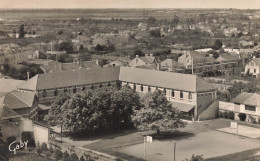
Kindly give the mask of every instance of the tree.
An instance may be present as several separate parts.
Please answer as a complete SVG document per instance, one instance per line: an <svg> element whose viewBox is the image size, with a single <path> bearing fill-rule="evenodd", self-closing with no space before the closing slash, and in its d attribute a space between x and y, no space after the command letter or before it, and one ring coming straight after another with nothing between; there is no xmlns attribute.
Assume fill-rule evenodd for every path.
<svg viewBox="0 0 260 161"><path fill-rule="evenodd" d="M222 48L223 44L220 40L216 40L212 48L216 50L220 50L218 49Z"/></svg>
<svg viewBox="0 0 260 161"><path fill-rule="evenodd" d="M138 129L142 131L153 130L157 130L157 133L160 134L160 130L172 130L176 128L180 128L185 126L183 122L180 119L176 111L171 105L171 104L167 99L164 94L161 90L156 90L155 92L146 94L142 99L142 102L145 104L139 109L135 110L135 111L132 117L133 122L135 126Z"/></svg>
<svg viewBox="0 0 260 161"><path fill-rule="evenodd" d="M62 150L55 149L53 155L53 156L56 160L60 160L62 158L63 154L61 151Z"/></svg>
<svg viewBox="0 0 260 161"><path fill-rule="evenodd" d="M25 34L24 25L23 23L20 27L19 32L19 38L24 38Z"/></svg>
<svg viewBox="0 0 260 161"><path fill-rule="evenodd" d="M114 87L103 87L100 85L101 88L93 90L87 90L80 94L76 94L73 96L64 98L64 96L56 100L52 105L49 111L48 115L45 116L45 120L49 122L50 125L62 125L64 129L66 129L71 132L74 136L78 136L83 134L87 134L95 132L99 130L120 128L124 127L128 127L132 126L131 116L133 112L133 110L141 106L139 95L133 90L129 88L125 87L119 90Z"/></svg>
<svg viewBox="0 0 260 161"><path fill-rule="evenodd" d="M58 96L55 100L53 104L52 102L51 108L49 110L47 115L45 115L44 120L48 122L49 125L54 126L59 126L61 127L61 131L62 131L64 120L64 112L62 107L64 104L71 96L67 94L63 95L65 96Z"/></svg>
<svg viewBox="0 0 260 161"><path fill-rule="evenodd" d="M61 51L65 51L69 53L72 53L73 51L73 46L71 42L69 41L65 41L61 42L58 46L58 50Z"/></svg>
<svg viewBox="0 0 260 161"><path fill-rule="evenodd" d="M160 37L161 35L161 34L159 29L154 29L156 30L150 30L149 34L150 32L150 36L155 37Z"/></svg>
<svg viewBox="0 0 260 161"><path fill-rule="evenodd" d="M112 125L115 127L122 126L128 127L132 126L132 121L131 116L133 113L134 109L137 109L141 107L141 104L139 95L133 90L128 86L124 86L122 89L114 92L111 97L111 107L112 111L111 118Z"/></svg>
<svg viewBox="0 0 260 161"><path fill-rule="evenodd" d="M151 16L149 17L148 18L148 22L151 23L155 23L156 22L156 18Z"/></svg>
<svg viewBox="0 0 260 161"><path fill-rule="evenodd" d="M175 15L174 16L171 21L172 28L173 27L174 27L178 26L179 22L179 17Z"/></svg>
<svg viewBox="0 0 260 161"><path fill-rule="evenodd" d="M98 44L97 44L95 48L96 51L103 51L104 49L104 47Z"/></svg>
<svg viewBox="0 0 260 161"><path fill-rule="evenodd" d="M142 56L146 55L140 50L135 50L134 53L134 55Z"/></svg>
<svg viewBox="0 0 260 161"><path fill-rule="evenodd" d="M89 61L92 60L92 55L88 53L80 53L79 56L79 60L85 61Z"/></svg>

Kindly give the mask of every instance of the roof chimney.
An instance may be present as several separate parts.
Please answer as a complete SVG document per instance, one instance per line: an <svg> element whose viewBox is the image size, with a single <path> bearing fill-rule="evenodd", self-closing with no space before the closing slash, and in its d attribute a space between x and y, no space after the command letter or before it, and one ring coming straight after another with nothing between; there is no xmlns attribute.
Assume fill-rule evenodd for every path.
<svg viewBox="0 0 260 161"><path fill-rule="evenodd" d="M139 55L136 55L136 58L139 58Z"/></svg>

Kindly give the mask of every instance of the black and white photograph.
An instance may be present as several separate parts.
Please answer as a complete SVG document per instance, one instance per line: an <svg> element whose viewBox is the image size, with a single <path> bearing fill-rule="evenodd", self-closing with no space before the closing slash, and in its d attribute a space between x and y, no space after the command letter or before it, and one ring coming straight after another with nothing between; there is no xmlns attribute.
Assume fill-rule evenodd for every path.
<svg viewBox="0 0 260 161"><path fill-rule="evenodd" d="M260 161L260 0L93 0L0 0L0 161Z"/></svg>

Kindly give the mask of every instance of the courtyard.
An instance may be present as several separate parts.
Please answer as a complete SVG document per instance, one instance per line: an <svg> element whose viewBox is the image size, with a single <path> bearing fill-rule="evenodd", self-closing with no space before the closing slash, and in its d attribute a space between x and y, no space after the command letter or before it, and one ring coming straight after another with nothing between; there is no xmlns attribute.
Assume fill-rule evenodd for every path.
<svg viewBox="0 0 260 161"><path fill-rule="evenodd" d="M135 156L138 158L143 158L144 160L155 161L161 160L166 161L174 161L174 144L176 141L176 161L181 161L187 158L190 158L193 154L198 155L203 155L204 158L211 158L230 154L244 151L260 147L260 140L252 139L250 138L240 137L237 139L235 135L230 134L217 131L206 131L208 132L203 132L192 135L181 136L171 140L161 141L156 140L152 143L147 143L146 150L146 156L144 156L144 145L143 143L135 145L124 147L118 148L117 150L123 153L127 153L127 154Z"/></svg>

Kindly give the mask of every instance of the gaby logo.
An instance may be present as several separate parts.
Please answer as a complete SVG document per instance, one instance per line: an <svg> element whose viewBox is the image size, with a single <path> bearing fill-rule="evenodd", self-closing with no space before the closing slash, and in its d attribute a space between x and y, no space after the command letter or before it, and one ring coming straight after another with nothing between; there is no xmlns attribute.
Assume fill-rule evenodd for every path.
<svg viewBox="0 0 260 161"><path fill-rule="evenodd" d="M17 143L16 141L12 142L9 146L9 151L14 152L14 154L16 154L16 150L18 150L24 147L25 147L25 151L27 148L28 140L23 142L20 140L21 141Z"/></svg>

